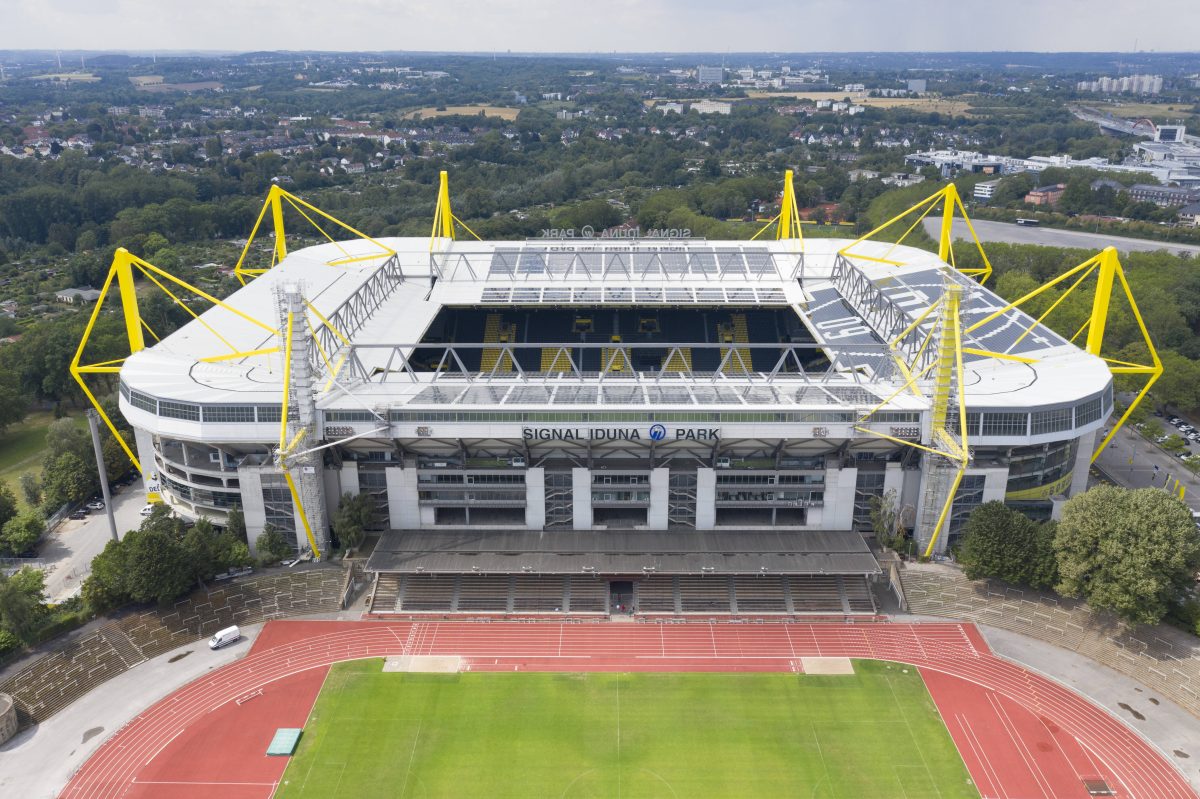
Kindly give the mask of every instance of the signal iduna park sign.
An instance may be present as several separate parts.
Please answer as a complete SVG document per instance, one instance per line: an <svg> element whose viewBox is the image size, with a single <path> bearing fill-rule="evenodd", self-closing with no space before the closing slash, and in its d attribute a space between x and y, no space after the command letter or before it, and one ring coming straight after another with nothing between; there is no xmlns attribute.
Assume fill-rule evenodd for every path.
<svg viewBox="0 0 1200 799"><path fill-rule="evenodd" d="M720 439L720 428L674 427L670 428L658 423L645 427L526 427L522 429L523 438L527 441L613 441L620 440L639 441L690 440L713 441Z"/></svg>

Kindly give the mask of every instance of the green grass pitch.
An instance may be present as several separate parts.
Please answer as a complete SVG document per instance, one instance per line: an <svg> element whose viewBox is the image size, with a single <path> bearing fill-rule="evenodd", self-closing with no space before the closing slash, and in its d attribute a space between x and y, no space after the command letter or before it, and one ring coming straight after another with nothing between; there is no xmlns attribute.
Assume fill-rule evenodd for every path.
<svg viewBox="0 0 1200 799"><path fill-rule="evenodd" d="M339 664L332 668L276 796L326 799L520 797L608 798L741 797L809 797L813 799L954 799L979 796L919 674L911 667L875 661L855 661L855 676L817 676L790 674L630 673L470 673L447 675L383 673L380 659Z"/></svg>

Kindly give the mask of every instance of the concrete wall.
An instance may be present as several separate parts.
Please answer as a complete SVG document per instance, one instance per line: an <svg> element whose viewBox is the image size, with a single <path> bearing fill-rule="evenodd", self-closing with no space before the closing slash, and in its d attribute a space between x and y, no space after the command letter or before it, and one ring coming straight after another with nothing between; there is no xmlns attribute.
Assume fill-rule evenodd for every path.
<svg viewBox="0 0 1200 799"><path fill-rule="evenodd" d="M147 480L158 472L158 465L154 458L153 437L151 433L141 428L134 428L134 448ZM115 479L118 475L109 475L109 479Z"/></svg>
<svg viewBox="0 0 1200 799"><path fill-rule="evenodd" d="M822 514L822 528L828 530L849 530L853 524L854 502L858 470L855 466L847 468L827 468L825 474L824 508Z"/></svg>
<svg viewBox="0 0 1200 799"><path fill-rule="evenodd" d="M343 461L341 469L338 473L339 477L339 484L337 489L340 494L349 493L356 496L360 493L359 482L359 469L357 461Z"/></svg>
<svg viewBox="0 0 1200 799"><path fill-rule="evenodd" d="M710 530L715 528L715 499L716 471L711 468L698 468L697 473L696 500L696 530Z"/></svg>
<svg viewBox="0 0 1200 799"><path fill-rule="evenodd" d="M417 471L413 469L403 469L399 467L388 467L384 469L388 495L389 525L391 529L404 530L418 529L422 524L421 509L418 502L417 483Z"/></svg>
<svg viewBox="0 0 1200 799"><path fill-rule="evenodd" d="M1092 454L1099 441L1099 433L1093 432L1081 436L1078 440L1078 449L1074 464L1071 484L1068 493L1069 497L1086 491Z"/></svg>
<svg viewBox="0 0 1200 799"><path fill-rule="evenodd" d="M657 530L664 530L668 528L669 522L669 468L657 468L650 471L650 503L647 516L647 523L648 529Z"/></svg>
<svg viewBox="0 0 1200 799"><path fill-rule="evenodd" d="M983 475L985 479L982 501L986 503L992 501L1004 501L1008 479L1008 466L978 470L972 468L965 473L969 475Z"/></svg>
<svg viewBox="0 0 1200 799"><path fill-rule="evenodd" d="M591 495L591 474L588 468L572 468L573 527L576 530L592 530L593 522Z"/></svg>
<svg viewBox="0 0 1200 799"><path fill-rule="evenodd" d="M541 467L527 468L525 474L526 496L526 512L525 525L528 530L542 530L545 526L546 509L545 504L545 470Z"/></svg>
<svg viewBox="0 0 1200 799"><path fill-rule="evenodd" d="M11 696L7 694L0 694L0 745L7 741L15 735L18 729L18 718L15 704Z"/></svg>
<svg viewBox="0 0 1200 799"><path fill-rule="evenodd" d="M256 538L262 533L265 526L265 509L262 497L261 475L263 467L239 467L238 474L242 503L242 511L244 516L250 553L253 557L257 555L255 544Z"/></svg>
<svg viewBox="0 0 1200 799"><path fill-rule="evenodd" d="M326 523L331 525L336 508L340 505L340 498L342 494L340 490L340 472L335 469L323 469L323 484L326 500L324 504L326 513Z"/></svg>

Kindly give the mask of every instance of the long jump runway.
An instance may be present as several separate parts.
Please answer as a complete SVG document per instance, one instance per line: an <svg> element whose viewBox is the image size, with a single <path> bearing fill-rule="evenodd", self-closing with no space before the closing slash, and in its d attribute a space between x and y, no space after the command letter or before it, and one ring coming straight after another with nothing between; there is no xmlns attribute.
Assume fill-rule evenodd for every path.
<svg viewBox="0 0 1200 799"><path fill-rule="evenodd" d="M271 797L288 760L264 756L274 728L303 726L332 662L395 655L459 655L473 671L801 671L803 657L873 658L911 664L919 669L983 799L1089 799L1084 780L1102 780L1117 796L1129 799L1200 799L1170 762L1128 726L1069 689L993 655L974 625L958 623L568 623L499 621L357 622L269 622L246 657L201 678L146 709L116 733L78 770L61 794L62 798L137 797L184 799L213 796L256 799Z"/></svg>

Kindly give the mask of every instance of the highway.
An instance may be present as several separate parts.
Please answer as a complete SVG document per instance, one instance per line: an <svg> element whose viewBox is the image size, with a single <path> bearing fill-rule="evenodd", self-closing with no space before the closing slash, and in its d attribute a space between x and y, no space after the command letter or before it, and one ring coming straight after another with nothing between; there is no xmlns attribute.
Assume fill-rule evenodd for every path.
<svg viewBox="0 0 1200 799"><path fill-rule="evenodd" d="M1168 250L1175 254L1188 253L1194 256L1200 256L1200 245L1192 245L1132 238L1071 230L1063 230L1041 227L1026 227L1008 223L985 220L971 220L976 232L984 244L995 242L1075 248L1097 251L1111 245L1121 252ZM923 221L925 231L936 240L940 233L941 220L932 214ZM952 234L955 239L970 240L970 233L962 219L955 217Z"/></svg>

